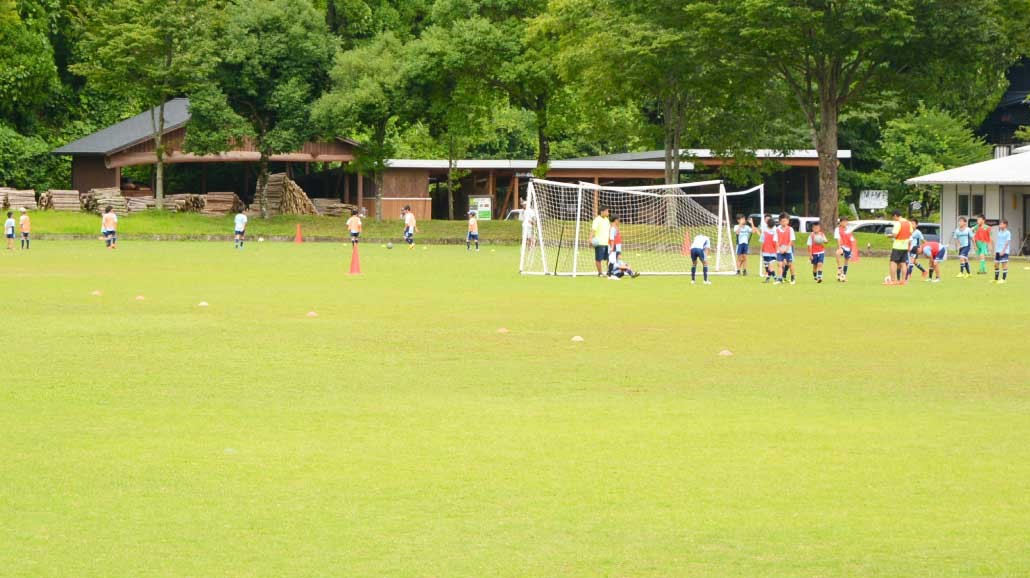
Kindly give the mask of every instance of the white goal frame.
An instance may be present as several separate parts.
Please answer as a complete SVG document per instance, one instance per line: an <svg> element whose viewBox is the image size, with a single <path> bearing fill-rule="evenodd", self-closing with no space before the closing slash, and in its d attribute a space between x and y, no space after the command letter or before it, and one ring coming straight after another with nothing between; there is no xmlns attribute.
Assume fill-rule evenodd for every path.
<svg viewBox="0 0 1030 578"><path fill-rule="evenodd" d="M715 180L667 185L624 187L605 187L582 181L574 184L533 178L527 186L527 209L533 217L532 222L524 223L522 230L519 270L522 275L545 275L574 277L591 274L579 272L579 254L584 247L583 230L584 193L621 191L643 197L684 197L692 200L717 198L716 231L713 250L714 266L711 275L729 275L737 273L735 253L736 243L732 228L732 216L729 205L729 198L758 194L760 214L765 212L764 185L758 185L745 190L728 192L723 180ZM570 193L575 189L575 206L564 208L573 210L576 216L571 247L564 250L572 250L572 270L555 270L559 263L552 264L548 257L553 247L549 247L544 233L542 205L537 192L537 185L546 185L563 188ZM684 267L684 271L641 271L646 275L686 275L690 272ZM718 192L702 193L692 193L682 192L693 188L708 187L718 185ZM527 257L540 260L540 270L527 271ZM556 251L561 251L565 242L559 238ZM681 194L659 194L663 191L681 191ZM728 260L729 268L722 270L724 259ZM563 225L562 236L566 232Z"/></svg>

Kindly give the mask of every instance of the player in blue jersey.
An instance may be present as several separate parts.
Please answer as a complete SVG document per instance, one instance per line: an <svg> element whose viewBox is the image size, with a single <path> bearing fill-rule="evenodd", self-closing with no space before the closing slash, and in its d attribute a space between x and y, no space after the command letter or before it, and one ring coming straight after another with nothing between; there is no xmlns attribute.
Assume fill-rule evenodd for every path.
<svg viewBox="0 0 1030 578"><path fill-rule="evenodd" d="M960 271L957 277L962 278L967 278L971 276L971 272L969 264L969 255L972 245L974 232L968 227L967 218L959 218L958 225L952 236L956 243L960 261Z"/></svg>
<svg viewBox="0 0 1030 578"><path fill-rule="evenodd" d="M1011 230L1008 229L1008 223L1007 219L1002 219L999 224L998 232L994 239L995 249L995 283L1002 284L1007 281L1008 266L1012 235Z"/></svg>
<svg viewBox="0 0 1030 578"><path fill-rule="evenodd" d="M737 222L733 229L737 239L736 255L737 261L737 275L747 276L747 265L750 239L754 228L753 222L749 219L745 219L745 215L739 214L736 216Z"/></svg>

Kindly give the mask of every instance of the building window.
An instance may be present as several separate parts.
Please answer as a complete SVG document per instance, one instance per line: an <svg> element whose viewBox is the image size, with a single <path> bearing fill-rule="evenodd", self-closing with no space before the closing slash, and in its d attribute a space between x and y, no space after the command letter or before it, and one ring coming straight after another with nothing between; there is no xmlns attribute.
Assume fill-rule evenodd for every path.
<svg viewBox="0 0 1030 578"><path fill-rule="evenodd" d="M976 194L971 192L961 193L958 196L958 215L961 217L972 217L984 213L984 194Z"/></svg>

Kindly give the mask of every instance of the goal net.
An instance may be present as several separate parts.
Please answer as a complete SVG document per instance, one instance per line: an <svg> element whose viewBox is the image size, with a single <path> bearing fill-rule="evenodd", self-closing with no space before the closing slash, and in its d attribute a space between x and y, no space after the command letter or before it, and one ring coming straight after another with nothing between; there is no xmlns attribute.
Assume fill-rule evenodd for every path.
<svg viewBox="0 0 1030 578"><path fill-rule="evenodd" d="M732 231L732 210L750 211L756 199L761 206L761 187L728 194L721 180L646 187L603 187L588 183L574 184L535 179L529 185L524 219L520 270L523 274L568 275L596 274L591 224L599 209L608 208L612 219L619 218L622 241L622 259L641 274L660 275L690 274L690 244L697 235L706 235L710 240L709 266L714 274L732 274L736 272L735 241Z"/></svg>

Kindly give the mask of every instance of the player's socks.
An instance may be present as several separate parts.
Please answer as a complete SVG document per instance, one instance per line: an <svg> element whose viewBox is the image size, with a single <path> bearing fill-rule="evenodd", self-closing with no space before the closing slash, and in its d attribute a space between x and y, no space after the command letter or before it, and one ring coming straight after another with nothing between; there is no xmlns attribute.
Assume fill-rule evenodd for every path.
<svg viewBox="0 0 1030 578"><path fill-rule="evenodd" d="M479 244L479 241L477 240L475 243L475 247L478 252L480 248Z"/></svg>
<svg viewBox="0 0 1030 578"><path fill-rule="evenodd" d="M995 273L994 277L996 282L999 279L1000 273L999 269L996 268L994 273Z"/></svg>
<svg viewBox="0 0 1030 578"><path fill-rule="evenodd" d="M844 265L842 269L843 270L843 274L845 277L848 273L848 265Z"/></svg>
<svg viewBox="0 0 1030 578"><path fill-rule="evenodd" d="M1007 281L1007 275L1008 271L1009 270L1005 269L1002 274L1002 279Z"/></svg>
<svg viewBox="0 0 1030 578"><path fill-rule="evenodd" d="M692 282L696 280L696 266L693 266L691 269L691 278Z"/></svg>
<svg viewBox="0 0 1030 578"><path fill-rule="evenodd" d="M704 281L708 281L708 278L709 270L708 266L704 266L703 269L703 277Z"/></svg>

